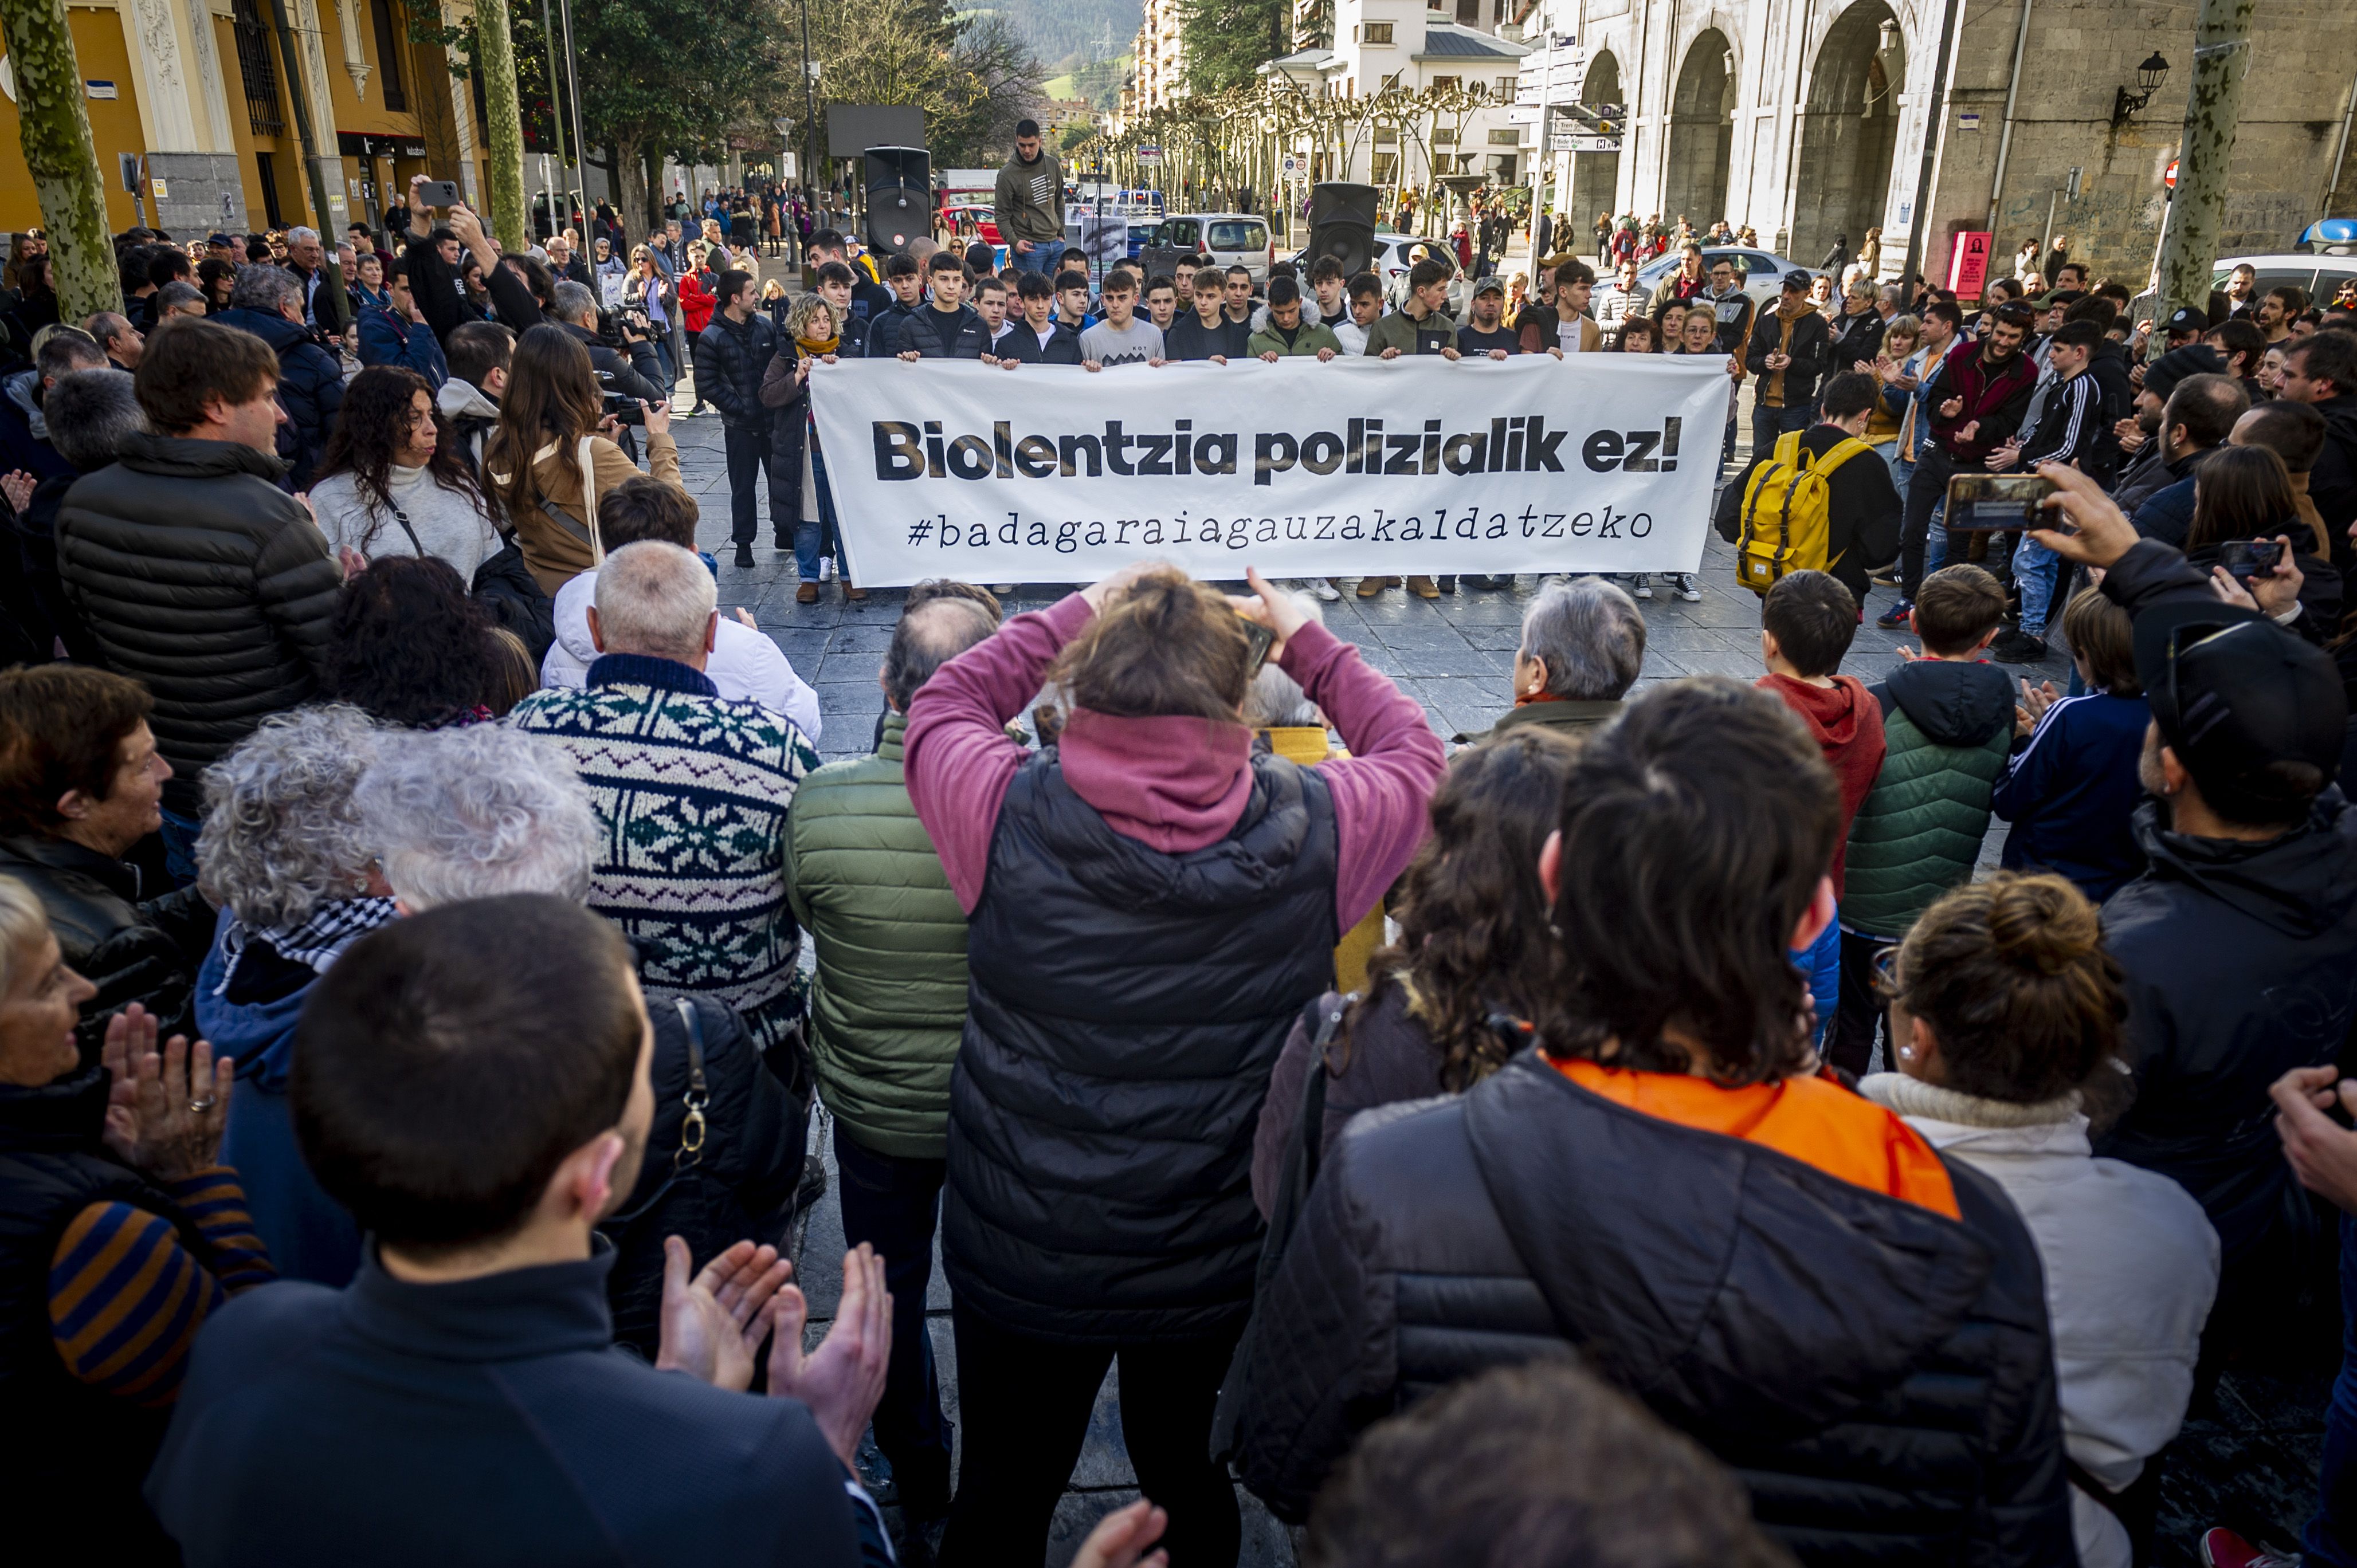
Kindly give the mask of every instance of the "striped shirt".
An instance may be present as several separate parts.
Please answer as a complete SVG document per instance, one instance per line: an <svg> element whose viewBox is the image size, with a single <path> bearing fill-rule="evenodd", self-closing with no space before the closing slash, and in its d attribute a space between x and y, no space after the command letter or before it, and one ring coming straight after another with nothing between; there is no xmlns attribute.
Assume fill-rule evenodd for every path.
<svg viewBox="0 0 2357 1568"><path fill-rule="evenodd" d="M235 1172L216 1165L182 1180L160 1184L188 1217L206 1243L201 1256L188 1251L172 1222L123 1201L92 1203L73 1217L53 1253L48 1282L48 1308L53 1343L70 1374L110 1394L150 1405L167 1405L177 1397L189 1350L208 1315L231 1295L277 1277L253 1223Z"/></svg>

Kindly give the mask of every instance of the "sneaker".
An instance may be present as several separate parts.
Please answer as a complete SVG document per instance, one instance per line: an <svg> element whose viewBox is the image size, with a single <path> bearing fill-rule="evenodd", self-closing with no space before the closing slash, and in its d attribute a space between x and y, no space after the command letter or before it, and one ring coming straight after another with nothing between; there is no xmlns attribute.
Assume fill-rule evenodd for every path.
<svg viewBox="0 0 2357 1568"><path fill-rule="evenodd" d="M751 542L738 542L735 547L734 564L737 569L753 569L756 564L754 551Z"/></svg>
<svg viewBox="0 0 2357 1568"><path fill-rule="evenodd" d="M2042 637L2031 635L2015 628L2003 633L1991 644L1990 656L1997 661L2015 664L2041 662L2049 657L2050 650Z"/></svg>
<svg viewBox="0 0 2357 1568"><path fill-rule="evenodd" d="M1651 600L1654 596L1651 575L1640 574L1633 576L1631 591L1632 596L1639 599Z"/></svg>
<svg viewBox="0 0 2357 1568"><path fill-rule="evenodd" d="M794 1207L797 1212L807 1210L815 1205L826 1191L828 1179L824 1165L819 1155L806 1155L803 1176L795 1194Z"/></svg>
<svg viewBox="0 0 2357 1568"><path fill-rule="evenodd" d="M1336 602L1340 597L1340 594L1323 579L1307 579L1298 581L1291 585L1293 591L1309 593L1321 602Z"/></svg>
<svg viewBox="0 0 2357 1568"><path fill-rule="evenodd" d="M1896 629L1911 627L1912 601L1902 597L1878 618L1875 624L1883 629Z"/></svg>
<svg viewBox="0 0 2357 1568"><path fill-rule="evenodd" d="M833 580L835 575L835 562L832 555L822 556L820 564L819 581L823 583Z"/></svg>
<svg viewBox="0 0 2357 1568"><path fill-rule="evenodd" d="M2296 1568L2297 1559L2281 1556L2253 1546L2233 1531L2222 1528L2213 1528L2203 1534L2201 1541L2201 1559L2205 1568Z"/></svg>
<svg viewBox="0 0 2357 1568"><path fill-rule="evenodd" d="M1703 596L1695 583L1693 574L1672 574L1671 579L1675 596L1681 602L1695 603L1701 602Z"/></svg>

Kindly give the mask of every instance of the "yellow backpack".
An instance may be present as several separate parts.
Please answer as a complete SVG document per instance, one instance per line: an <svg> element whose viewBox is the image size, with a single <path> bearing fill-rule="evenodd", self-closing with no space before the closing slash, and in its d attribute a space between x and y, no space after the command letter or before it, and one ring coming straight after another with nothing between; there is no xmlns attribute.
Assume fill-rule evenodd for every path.
<svg viewBox="0 0 2357 1568"><path fill-rule="evenodd" d="M1847 436L1820 457L1803 448L1801 433L1788 433L1778 437L1769 460L1756 467L1747 487L1737 544L1738 572L1742 584L1763 596L1784 574L1803 570L1826 570L1830 565L1830 476L1851 458L1874 452L1870 445Z"/></svg>

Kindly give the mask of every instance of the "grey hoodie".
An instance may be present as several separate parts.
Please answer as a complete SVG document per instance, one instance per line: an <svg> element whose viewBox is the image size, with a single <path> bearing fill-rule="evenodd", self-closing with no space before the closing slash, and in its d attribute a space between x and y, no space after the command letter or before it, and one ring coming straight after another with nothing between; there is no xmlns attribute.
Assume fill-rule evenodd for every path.
<svg viewBox="0 0 2357 1568"><path fill-rule="evenodd" d="M436 392L436 409L457 428L472 461L479 474L490 427L500 417L500 406L472 384L452 375Z"/></svg>

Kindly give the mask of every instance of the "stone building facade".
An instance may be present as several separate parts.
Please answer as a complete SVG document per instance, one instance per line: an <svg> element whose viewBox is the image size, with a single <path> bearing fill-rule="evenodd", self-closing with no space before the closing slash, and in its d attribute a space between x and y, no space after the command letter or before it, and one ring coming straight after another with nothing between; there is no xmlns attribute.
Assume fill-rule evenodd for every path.
<svg viewBox="0 0 2357 1568"><path fill-rule="evenodd" d="M1946 0L1548 0L1527 24L1582 53L1577 102L1625 109L1620 151L1551 155L1555 205L1583 234L1598 211L1688 216L1698 230L1720 217L1755 228L1764 247L1815 265L1842 233L1854 252L1870 227L1882 229L1884 272L1896 275L1914 227L1928 105ZM2023 240L2070 234L2075 252L2140 289L2156 254L2193 59L2194 0L1954 0L1954 34L1923 228L1922 271L1943 277L1957 233L1990 231L1994 255L2007 259ZM2226 252L2288 249L2308 221L2357 211L2357 152L2349 132L2357 100L2357 6L2349 0L2273 0L2256 9L2229 188ZM2137 67L2158 51L2170 70L2144 109L2115 120L2119 89L2137 87Z"/></svg>
<svg viewBox="0 0 2357 1568"><path fill-rule="evenodd" d="M106 193L107 223L117 233L141 219L177 236L309 225L334 231L404 200L411 175L454 179L479 208L489 183L482 171L473 91L452 76L441 48L411 39L407 17L420 7L385 0L285 0L306 97L321 152L331 211L314 213L285 64L269 0L68 0L67 9ZM0 230L19 231L41 222L17 128L14 78L0 57ZM138 158L139 206L119 176L124 155ZM440 21L454 26L471 6L441 0Z"/></svg>

